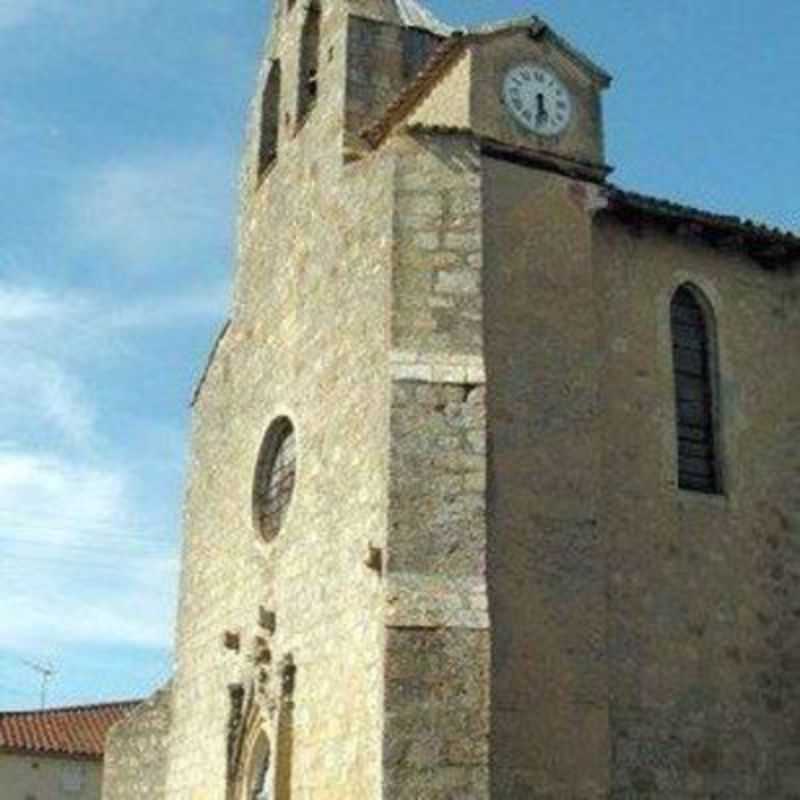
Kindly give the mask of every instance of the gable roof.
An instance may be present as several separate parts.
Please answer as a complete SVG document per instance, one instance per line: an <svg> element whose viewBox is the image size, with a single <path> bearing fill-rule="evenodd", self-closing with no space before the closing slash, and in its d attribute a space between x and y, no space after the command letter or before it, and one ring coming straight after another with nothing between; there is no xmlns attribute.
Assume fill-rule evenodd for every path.
<svg viewBox="0 0 800 800"><path fill-rule="evenodd" d="M110 727L130 713L142 701L132 700L118 702L30 711L0 712L0 752L37 755L58 755L74 758L102 759L104 752L105 737Z"/></svg>
<svg viewBox="0 0 800 800"><path fill-rule="evenodd" d="M612 76L585 53L560 36L546 21L537 15L529 15L471 27L464 29L463 33L468 36L479 38L484 38L521 30L529 30L533 39L545 37L558 46L567 56L590 72L606 86L612 82Z"/></svg>
<svg viewBox="0 0 800 800"><path fill-rule="evenodd" d="M539 17L533 16L504 21L499 23L461 30L455 30L434 49L428 60L417 74L385 109L381 117L363 130L361 136L376 148L388 135L431 91L448 70L471 45L496 36L527 29L533 38L548 37L569 57L591 73L606 87L611 81L611 76L553 31L551 27ZM405 0L394 0L401 3Z"/></svg>

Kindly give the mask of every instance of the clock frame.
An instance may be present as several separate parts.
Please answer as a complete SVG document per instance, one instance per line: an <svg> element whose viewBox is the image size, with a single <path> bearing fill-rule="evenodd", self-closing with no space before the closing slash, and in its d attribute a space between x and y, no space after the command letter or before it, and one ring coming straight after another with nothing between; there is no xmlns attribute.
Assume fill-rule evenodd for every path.
<svg viewBox="0 0 800 800"><path fill-rule="evenodd" d="M564 133L572 122L574 104L571 94L559 77L549 68L533 61L526 61L515 64L507 71L503 79L502 98L505 107L514 120L529 132L542 137L555 137Z"/></svg>

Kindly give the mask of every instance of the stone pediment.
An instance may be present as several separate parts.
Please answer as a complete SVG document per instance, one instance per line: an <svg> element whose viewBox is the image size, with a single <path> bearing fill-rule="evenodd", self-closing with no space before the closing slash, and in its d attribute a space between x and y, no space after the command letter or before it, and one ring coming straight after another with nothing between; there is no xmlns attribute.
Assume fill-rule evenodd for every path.
<svg viewBox="0 0 800 800"><path fill-rule="evenodd" d="M534 16L454 32L440 44L420 71L386 109L381 117L361 133L373 146L377 146L396 128L406 123L434 125L442 127L472 129L474 116L473 97L473 80L480 80L481 76L474 74L474 67L480 64L481 56L492 57L492 50L499 50L498 41L513 38L535 42L564 62L583 77L583 81L597 90L608 88L612 79L610 75L579 50L570 44L541 19Z"/></svg>
<svg viewBox="0 0 800 800"><path fill-rule="evenodd" d="M441 42L415 77L386 109L380 118L361 133L371 147L378 147L394 132L412 126L469 133L507 145L547 155L576 165L591 178L607 174L604 152L600 93L610 85L611 77L586 56L568 43L539 18L534 17L455 33ZM525 64L543 67L558 79L571 99L572 115L568 124L555 135L536 133L515 119L504 93L504 84L511 69Z"/></svg>

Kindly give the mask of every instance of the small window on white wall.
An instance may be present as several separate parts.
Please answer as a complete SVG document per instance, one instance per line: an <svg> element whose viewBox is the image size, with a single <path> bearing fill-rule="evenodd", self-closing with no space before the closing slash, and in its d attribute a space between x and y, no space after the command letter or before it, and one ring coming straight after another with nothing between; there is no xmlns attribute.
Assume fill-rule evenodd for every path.
<svg viewBox="0 0 800 800"><path fill-rule="evenodd" d="M61 787L62 791L68 794L79 794L83 789L86 782L86 765L78 763L63 765L61 773Z"/></svg>

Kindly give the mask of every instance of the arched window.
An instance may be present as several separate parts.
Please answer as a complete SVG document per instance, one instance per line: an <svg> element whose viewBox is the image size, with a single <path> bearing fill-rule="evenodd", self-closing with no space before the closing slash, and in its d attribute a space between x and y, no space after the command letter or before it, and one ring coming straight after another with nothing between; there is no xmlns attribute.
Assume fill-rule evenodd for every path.
<svg viewBox="0 0 800 800"><path fill-rule="evenodd" d="M280 62L274 61L271 66L262 96L262 102L260 132L258 173L261 177L275 160L277 156L280 112L281 71Z"/></svg>
<svg viewBox="0 0 800 800"><path fill-rule="evenodd" d="M302 125L315 103L318 95L318 81L320 38L321 8L318 0L311 0L307 10L301 36L298 96L298 109L297 122L298 126Z"/></svg>
<svg viewBox="0 0 800 800"><path fill-rule="evenodd" d="M683 285L674 293L671 304L671 324L677 431L678 485L682 489L715 494L721 492L721 478L718 460L718 447L716 381L716 360L713 337L713 319L708 302L695 286Z"/></svg>

